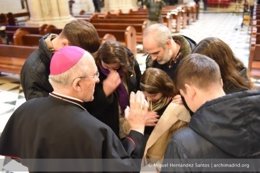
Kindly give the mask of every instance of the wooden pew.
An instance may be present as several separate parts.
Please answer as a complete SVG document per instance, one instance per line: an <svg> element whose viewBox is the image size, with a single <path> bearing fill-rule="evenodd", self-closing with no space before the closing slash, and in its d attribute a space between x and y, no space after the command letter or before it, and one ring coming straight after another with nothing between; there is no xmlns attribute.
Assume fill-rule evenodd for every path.
<svg viewBox="0 0 260 173"><path fill-rule="evenodd" d="M254 11L252 19L250 21L250 47L252 47L256 45L256 44L260 44L260 17L259 12L256 7L254 10ZM250 53L251 55L251 52Z"/></svg>
<svg viewBox="0 0 260 173"><path fill-rule="evenodd" d="M129 24L121 23L123 24L113 23L92 23L97 30L102 29L107 29L118 30L118 29L122 30L126 30L127 27L130 26L134 27L136 31L136 39L137 43L142 43L142 38L143 28L143 24Z"/></svg>
<svg viewBox="0 0 260 173"><path fill-rule="evenodd" d="M21 12L19 13L15 13L13 14L15 18L24 17L29 17L30 15L30 13L28 12Z"/></svg>
<svg viewBox="0 0 260 173"><path fill-rule="evenodd" d="M0 24L5 25L20 25L24 23L25 21L29 19L29 15L31 15L27 12L15 13L9 12L5 14L3 13L0 14ZM4 19L6 21L1 21Z"/></svg>
<svg viewBox="0 0 260 173"><path fill-rule="evenodd" d="M179 32L181 27L182 21L181 14L178 9L174 6L167 6L169 7L162 10L162 15L163 23L173 32ZM143 20L146 24L148 17L148 13L147 9L139 9L135 11L131 9L129 13L123 13L113 14L109 13L105 16L102 18L108 18L120 20L137 19L143 19ZM185 19L184 17L183 19ZM145 24L144 25L145 27Z"/></svg>
<svg viewBox="0 0 260 173"><path fill-rule="evenodd" d="M126 24L130 24L128 25L135 24L144 24L147 20L147 18L139 18L123 17L116 17L112 18L104 17L94 17L89 21L92 23L111 23ZM179 27L177 27L178 26L176 22L176 27L175 29L174 27L175 25L172 25L172 21L173 21L172 15L168 16L170 17L163 17L163 20L166 26L168 26L170 30L177 29L174 31L178 32L179 31Z"/></svg>
<svg viewBox="0 0 260 173"><path fill-rule="evenodd" d="M48 27L53 25L50 25L45 26L45 30L42 31L42 27L44 27L44 25L43 25L40 27L21 26L13 26L7 25L6 28L7 42L8 44L12 44L14 42L13 37L15 33L18 29L22 29L22 30L27 32L31 34L37 34L44 35L51 32L52 33L56 33L56 34L60 33L61 30L60 29L56 29L54 26L52 27Z"/></svg>
<svg viewBox="0 0 260 173"><path fill-rule="evenodd" d="M35 46L35 47L39 45L39 40L41 39L42 35L40 34L33 34L24 29L20 28L16 30L13 36L13 43L14 45L29 46Z"/></svg>
<svg viewBox="0 0 260 173"><path fill-rule="evenodd" d="M102 41L109 39L114 38L118 41L121 42L127 47L135 54L137 53L136 46L136 32L135 28L131 26L127 26L127 27L123 28L125 27L114 29L101 29L103 28L97 29L98 34ZM39 45L39 41L42 37L44 35L36 34L32 34L27 31L22 29L18 29L16 33L13 38L14 40L14 45L33 46L37 47Z"/></svg>
<svg viewBox="0 0 260 173"><path fill-rule="evenodd" d="M0 44L0 73L3 72L18 74L20 74L21 69L27 57L36 49L35 47L21 46L10 45Z"/></svg>
<svg viewBox="0 0 260 173"><path fill-rule="evenodd" d="M162 11L161 12L162 16L166 16L170 13L174 14L176 16L172 16L173 19L177 19L175 18L179 15L181 16L180 23L185 26L182 27L185 28L187 23L188 18L187 18L189 10L191 5L187 4L179 4L181 5L167 6L163 7ZM131 10L130 9L129 14L134 15L141 15L148 14L147 9L140 8L137 10ZM123 13L122 13L121 15L127 15ZM178 14L179 13L181 14Z"/></svg>
<svg viewBox="0 0 260 173"><path fill-rule="evenodd" d="M134 27L129 27L129 25L125 25L122 27L118 26L118 27L113 26L109 28L104 27L104 24L103 27L98 27L97 30L98 33L100 38L102 38L101 40L103 40L106 38L103 38L106 34L110 34L114 36L115 37L117 41L124 43L133 53L136 53L136 31ZM34 46L38 46L39 39L44 35L42 33L41 35L38 27L24 27L10 26L6 29L8 29L8 33L10 38L12 38L12 42L16 45ZM50 32L56 33L60 33L61 29L54 29ZM140 30L141 27L137 28Z"/></svg>
<svg viewBox="0 0 260 173"><path fill-rule="evenodd" d="M257 44L253 46L250 49L250 54L248 67L249 71L249 75L252 77L256 78L260 78L260 44Z"/></svg>
<svg viewBox="0 0 260 173"><path fill-rule="evenodd" d="M6 32L5 30L7 38L7 43L9 44L13 43L13 38L14 34L17 29L21 28L29 32L29 33L38 34L39 34L39 28L37 27L31 27L21 26L17 26L7 25L6 28Z"/></svg>
<svg viewBox="0 0 260 173"><path fill-rule="evenodd" d="M136 38L136 31L134 27L130 26L129 26L125 29L97 29L98 34L102 39L106 34L110 34L114 36L115 36L116 40L122 43L128 48L135 54L137 53L136 46L137 43Z"/></svg>
<svg viewBox="0 0 260 173"><path fill-rule="evenodd" d="M28 19L29 21L30 13L28 12L21 12L19 13L13 13L13 16L15 20L16 25L24 25L24 24Z"/></svg>
<svg viewBox="0 0 260 173"><path fill-rule="evenodd" d="M122 24L120 23L130 24L135 23L144 24L142 23L146 20L144 19L121 19L121 20L113 18L112 19L110 18L93 18L89 21L92 23L117 23Z"/></svg>

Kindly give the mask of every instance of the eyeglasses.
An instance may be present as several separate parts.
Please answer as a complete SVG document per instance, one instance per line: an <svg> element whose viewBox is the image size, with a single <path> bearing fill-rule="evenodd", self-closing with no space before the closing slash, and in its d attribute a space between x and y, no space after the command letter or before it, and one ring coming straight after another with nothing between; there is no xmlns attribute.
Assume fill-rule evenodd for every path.
<svg viewBox="0 0 260 173"><path fill-rule="evenodd" d="M94 78L99 78L99 74L100 75L98 71L96 72L92 75L88 75L80 77L77 78L89 78L87 77Z"/></svg>
<svg viewBox="0 0 260 173"><path fill-rule="evenodd" d="M98 71L96 72L92 75L80 76L73 79L73 81L77 79L78 78L82 79L90 77L90 78L94 79L98 79L99 77L99 72Z"/></svg>
<svg viewBox="0 0 260 173"><path fill-rule="evenodd" d="M100 75L98 71L96 72L92 75L88 75L84 77L86 78L87 77L95 78L99 78L99 74Z"/></svg>

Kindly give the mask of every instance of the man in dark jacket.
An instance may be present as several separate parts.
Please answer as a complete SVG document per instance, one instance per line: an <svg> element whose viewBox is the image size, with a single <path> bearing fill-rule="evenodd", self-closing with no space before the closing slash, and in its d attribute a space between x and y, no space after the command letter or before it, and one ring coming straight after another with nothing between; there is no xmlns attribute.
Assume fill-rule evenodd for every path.
<svg viewBox="0 0 260 173"><path fill-rule="evenodd" d="M146 61L146 68L151 67L158 68L166 72L173 80L175 83L175 72L178 65L181 59L190 54L192 49L195 47L196 43L191 39L187 37L179 35L177 36L173 36L172 38L171 32L168 27L162 24L154 24L146 28L143 35L143 44L144 50L148 55Z"/></svg>
<svg viewBox="0 0 260 173"><path fill-rule="evenodd" d="M178 131L171 139L166 152L165 156L163 172L210 172L231 171L235 172L242 171L256 171L256 165L253 160L249 168L242 169L241 167L235 168L212 167L213 164L217 165L218 160L207 161L210 159L222 159L223 165L230 163L228 159L247 159L260 158L260 147L259 143L260 139L260 108L258 104L260 101L260 91L244 91L233 94L225 95L219 67L215 61L203 55L197 54L192 54L183 59L180 63L177 70L177 87L189 107L194 113L191 119L189 126ZM204 166L199 167L190 159L203 159ZM191 162L190 166L178 166L174 167L173 164L177 164L182 165L186 165Z"/></svg>
<svg viewBox="0 0 260 173"><path fill-rule="evenodd" d="M59 35L53 34L49 34L44 36L39 42L39 48L32 53L27 59L21 71L21 85L22 85L26 100L39 97L43 97L48 96L49 93L53 91L52 87L48 80L49 71L49 67L51 59L53 52L58 50L63 47L67 45L71 45L78 46L92 53L96 52L99 47L100 43L99 37L97 31L91 23L81 20L75 20L65 25L62 31Z"/></svg>

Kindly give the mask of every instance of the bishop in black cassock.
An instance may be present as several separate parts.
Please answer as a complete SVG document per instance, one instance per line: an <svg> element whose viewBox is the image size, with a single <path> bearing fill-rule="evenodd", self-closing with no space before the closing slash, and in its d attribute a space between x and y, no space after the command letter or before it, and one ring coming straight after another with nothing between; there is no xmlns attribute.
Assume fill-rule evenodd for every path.
<svg viewBox="0 0 260 173"><path fill-rule="evenodd" d="M90 90L86 91L80 89L88 86L95 87L95 85L90 85L91 80L96 80L94 83L98 82L98 77L89 75L90 72L95 73L97 69L93 57L87 52L80 48L72 46L67 46L54 53L50 67L50 80L54 90L49 96L30 100L21 105L13 114L6 125L0 139L0 154L17 160L29 168L29 172L49 172L53 171L60 172L102 172L106 171L115 172L122 172L137 171L139 162L132 158L141 158L143 153L144 146L143 135L139 132L132 130L122 143L108 126L98 120L94 117L82 106L83 102L92 99L94 91ZM134 108L138 110L138 102ZM139 97L132 99L137 102ZM80 74L85 76L75 77ZM140 113L141 107L140 110L134 111ZM88 96L92 91L92 95Z"/></svg>

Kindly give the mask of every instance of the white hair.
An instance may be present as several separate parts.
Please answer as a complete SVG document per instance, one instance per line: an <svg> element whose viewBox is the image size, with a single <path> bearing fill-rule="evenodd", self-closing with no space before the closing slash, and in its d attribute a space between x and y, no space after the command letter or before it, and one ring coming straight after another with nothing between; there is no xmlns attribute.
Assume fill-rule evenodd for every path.
<svg viewBox="0 0 260 173"><path fill-rule="evenodd" d="M170 29L166 26L163 24L159 24L160 23L156 24L153 24L147 27L144 31L143 35L144 39L146 37L151 37L157 42L158 46L162 47L166 44L167 40L172 38Z"/></svg>

